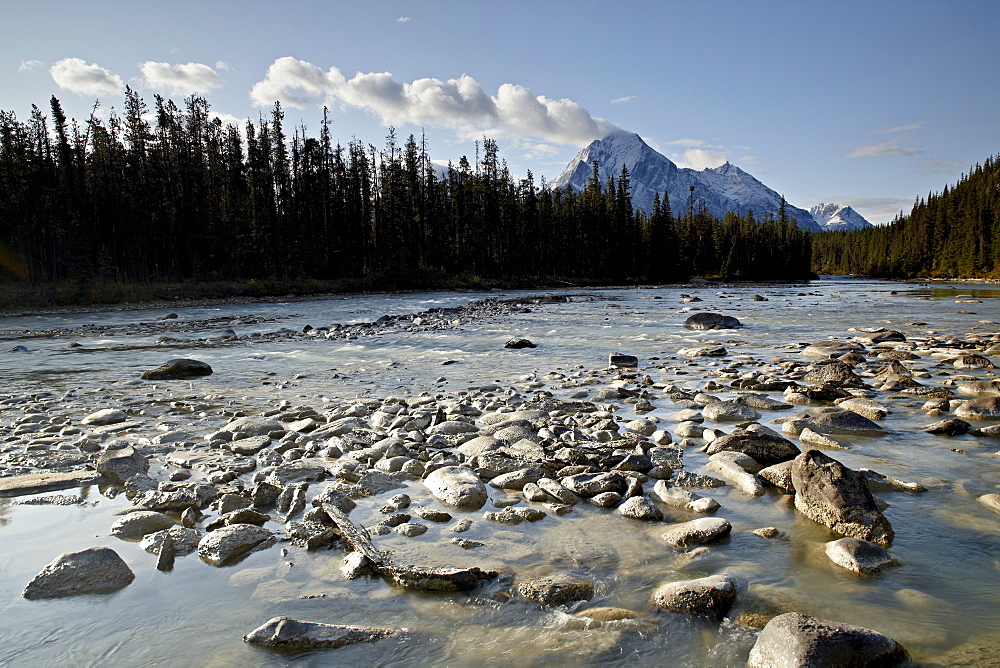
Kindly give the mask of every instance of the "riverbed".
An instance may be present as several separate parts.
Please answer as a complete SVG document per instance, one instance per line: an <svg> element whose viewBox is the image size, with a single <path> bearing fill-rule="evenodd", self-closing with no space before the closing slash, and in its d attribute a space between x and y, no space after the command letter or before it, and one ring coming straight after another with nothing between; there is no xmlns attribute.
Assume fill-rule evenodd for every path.
<svg viewBox="0 0 1000 668"><path fill-rule="evenodd" d="M870 576L858 576L828 562L822 545L839 536L797 512L788 496L770 488L764 496L751 497L730 485L707 490L733 528L729 539L694 550L671 550L656 539L657 527L584 502L567 514L507 527L481 516L517 494L490 488L491 501L483 511L451 514L474 522L462 536L484 545L467 551L452 543L448 524L433 524L415 539L391 533L373 540L398 558L439 565L476 565L504 573L469 593L414 592L375 578L345 579L340 570L344 548L310 550L284 541L220 569L188 554L167 573L156 570L156 557L108 532L129 502L125 494L101 485L0 499L0 663L15 665L431 665L647 665L736 666L744 664L759 630L736 620L741 611L770 615L794 611L878 630L898 641L921 663L1000 665L1000 515L976 499L1000 491L1000 439L967 435L947 437L919 431L931 421L919 396L877 391L874 398L890 408L883 437L838 437L848 448L827 453L850 468L865 468L925 487L927 492L883 494L896 536L890 551L901 565ZM470 394L529 397L540 391L562 400L586 391L591 399L618 377L607 369L610 352L637 356L652 410L641 414L669 431L677 424L667 388L701 392L711 380L720 399L738 396L729 381L740 373L790 361L806 364L804 345L828 339L851 340L864 328L896 329L912 341L933 340L940 344L911 363L927 374L919 382L951 389L964 378L993 380L993 369L957 369L947 362L947 339L988 341L1000 332L1000 290L990 285L897 283L828 279L798 285L718 286L707 284L654 288L561 291L500 316L462 311L470 302L532 298L540 292L426 293L340 297L309 301L0 318L0 427L6 454L25 447L32 432L52 451L75 457L74 443L89 433L81 418L105 407L125 410L136 426L112 436L137 442L176 430L202 436L215 431L234 415L330 406L426 393L444 403ZM31 601L20 597L25 584L58 554L98 546L113 547L137 575L131 585L113 594ZM246 644L243 636L277 614L317 622L407 629L407 636L329 650L284 654ZM650 610L650 593L659 583L731 572L745 584L733 613L721 622ZM511 595L511 581L565 571L593 583L596 593L588 603L548 608ZM205 361L215 370L211 376L183 381L139 381L140 372L181 356ZM366 527L378 521L388 496L403 490L419 506L436 502L418 479L398 491L360 500L350 519ZM585 624L572 613L601 605L641 612L644 621L628 625ZM693 332L682 325L697 310L736 316L743 328ZM684 471L709 474L702 439L683 444ZM726 347L723 358L686 358L677 351L713 343ZM638 417L633 401L601 399L623 422ZM393 316L423 314L449 315L433 328ZM759 422L780 430L771 420L821 404L764 412ZM28 472L27 459L8 458L4 476ZM46 496L79 495L69 506L36 503ZM537 348L504 349L510 338L528 338ZM664 509L667 523L691 519L684 511ZM766 540L751 531L774 526L780 536ZM734 424L705 420L704 426L730 431ZM171 470L154 462L150 475L166 477ZM281 536L283 524L275 519L266 525Z"/></svg>

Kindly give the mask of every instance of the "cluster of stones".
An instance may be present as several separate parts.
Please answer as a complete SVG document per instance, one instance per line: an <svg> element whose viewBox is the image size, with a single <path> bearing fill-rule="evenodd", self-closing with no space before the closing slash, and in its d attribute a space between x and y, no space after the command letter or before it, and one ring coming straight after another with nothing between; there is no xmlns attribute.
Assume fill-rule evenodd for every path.
<svg viewBox="0 0 1000 668"><path fill-rule="evenodd" d="M142 540L143 548L158 555L157 568L170 569L175 556L196 552L207 564L228 565L246 554L286 540L309 549L349 546L342 570L350 577L377 574L400 586L436 591L465 591L499 574L477 569L433 569L392 563L375 545L379 535L421 536L430 523L443 523L459 535L475 520L502 526L558 518L584 502L639 522L664 523L664 508L686 511L695 519L668 524L658 537L667 548L685 550L725 540L733 530L715 499L693 492L728 485L753 498L770 490L793 496L796 511L842 536L823 546L833 565L864 575L899 563L888 551L895 534L876 493L923 491L922 487L867 470L852 470L819 449L835 450L887 432L879 423L892 408L876 399L880 392L908 401L925 397L924 412L936 418L953 411L959 420L1000 420L1000 391L996 381L965 374L947 375L943 383L923 384L932 374L913 363L929 355L954 369L991 373L998 338L909 340L897 331L857 330L853 341L825 341L800 348L806 361L786 360L746 370L742 361L715 368L715 377L696 392L651 377L675 363L652 364L640 370L636 357L615 352L603 371L552 372L542 378L567 399L539 389L536 375L528 378L535 393L489 385L455 395L385 397L316 409L286 405L257 415L236 417L200 439L185 433L163 433L153 439L126 438L140 425L110 430L131 420L122 411L101 411L85 418L80 426L58 423L60 436L81 435L76 446L95 473L124 489L133 507L112 529L113 535ZM854 656L880 656L888 666L907 658L899 644L872 631L789 613L768 621L751 655L750 665L780 664L794 647L808 664L827 658L817 647ZM723 573L693 580L664 582L650 593L650 609L715 619L730 615L748 584L737 574ZM329 646L393 636L395 629L340 628L277 617L247 636L248 641L287 647ZM593 597L595 584L563 572L540 578L512 577L512 594L542 605L577 608ZM358 503L381 503L384 519L364 528L346 518ZM663 398L676 404L669 432L646 415ZM722 478L685 470L685 451L693 449L707 457L707 468ZM578 614L621 620L641 618L644 613L596 607ZM412 498L399 490L421 485L441 506L411 506ZM761 423L762 411L788 411L799 405L810 409L771 420L781 432ZM692 364L729 355L715 345L704 355L681 353ZM165 481L149 476L151 458L173 471ZM723 318L698 317L691 326L735 327ZM26 420L12 426L15 439L36 432L17 429L42 422ZM451 541L465 550L484 546L456 535ZM120 572L100 592L129 584ZM705 420L735 425L729 432L703 426ZM986 436L999 435L994 427L971 428L966 431ZM946 430L930 424L929 433L966 433L953 425ZM780 532L763 526L752 533L772 539ZM621 419L621 406L630 405L639 418ZM67 568L54 562L45 569L66 576ZM31 592L57 590L32 581ZM284 525L281 533L264 526L276 520ZM959 401L954 392L977 396Z"/></svg>

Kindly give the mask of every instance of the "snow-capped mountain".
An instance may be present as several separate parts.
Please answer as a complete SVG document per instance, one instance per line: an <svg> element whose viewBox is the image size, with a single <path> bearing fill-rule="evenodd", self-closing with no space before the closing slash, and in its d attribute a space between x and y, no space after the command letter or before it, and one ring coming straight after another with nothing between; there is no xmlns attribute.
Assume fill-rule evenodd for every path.
<svg viewBox="0 0 1000 668"><path fill-rule="evenodd" d="M647 212L651 211L654 193L668 193L674 215L683 213L687 209L692 185L695 208L704 204L709 213L721 218L729 211L742 215L751 209L758 220L764 220L770 212L777 216L780 208L781 195L766 186L751 175L728 162L722 166L699 171L687 168L679 168L669 159L648 146L637 134L625 131L617 131L602 139L596 140L578 153L558 178L551 182L552 188L560 188L568 184L575 190L582 190L592 175L592 163L596 160L602 185L612 176L618 179L623 163L629 170L633 205ZM786 203L786 213L804 229L817 232L821 230L809 212Z"/></svg>
<svg viewBox="0 0 1000 668"><path fill-rule="evenodd" d="M825 231L853 231L873 227L873 225L849 206L830 203L821 203L811 207L810 212L818 225Z"/></svg>

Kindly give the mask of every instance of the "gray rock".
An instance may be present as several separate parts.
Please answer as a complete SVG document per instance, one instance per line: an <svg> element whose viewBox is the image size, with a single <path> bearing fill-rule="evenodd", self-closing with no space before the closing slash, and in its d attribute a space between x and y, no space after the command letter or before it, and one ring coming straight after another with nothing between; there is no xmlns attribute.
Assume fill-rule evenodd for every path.
<svg viewBox="0 0 1000 668"><path fill-rule="evenodd" d="M803 349L802 354L809 357L832 359L851 352L864 350L862 346L856 343L836 341L821 341L810 345Z"/></svg>
<svg viewBox="0 0 1000 668"><path fill-rule="evenodd" d="M140 543L140 547L147 552L159 555L168 535L173 543L173 551L176 556L183 556L196 551L201 540L204 536L203 532L193 528L178 526L146 535Z"/></svg>
<svg viewBox="0 0 1000 668"><path fill-rule="evenodd" d="M538 346L530 341L531 340L520 338L512 338L505 343L503 347L506 349L514 349L535 348Z"/></svg>
<svg viewBox="0 0 1000 668"><path fill-rule="evenodd" d="M834 563L857 574L870 574L878 572L884 567L900 565L898 561L890 555L888 551L881 547L870 542L854 538L847 537L826 543L825 552L828 558Z"/></svg>
<svg viewBox="0 0 1000 668"><path fill-rule="evenodd" d="M409 565L390 564L382 569L383 573L388 574L396 585L422 591L469 591L476 588L481 581L496 578L498 573L491 571L484 571L478 568L453 568L449 567L431 568Z"/></svg>
<svg viewBox="0 0 1000 668"><path fill-rule="evenodd" d="M568 489L581 497L588 498L606 492L615 492L619 494L625 494L628 488L627 482L623 475L618 473L583 473L562 478L561 483Z"/></svg>
<svg viewBox="0 0 1000 668"><path fill-rule="evenodd" d="M95 547L76 552L62 554L43 568L27 585L22 594L26 599L45 599L87 594L105 594L120 590L132 582L135 576L129 567L114 550L106 547Z"/></svg>
<svg viewBox="0 0 1000 668"><path fill-rule="evenodd" d="M836 401L836 405L844 409L853 411L871 420L879 420L885 418L890 412L888 408L870 399L862 397L854 397Z"/></svg>
<svg viewBox="0 0 1000 668"><path fill-rule="evenodd" d="M422 535L427 532L428 528L426 525L418 523L407 522L399 525L394 528L395 532L406 537L416 537Z"/></svg>
<svg viewBox="0 0 1000 668"><path fill-rule="evenodd" d="M977 500L988 508L1000 514L1000 494L990 493L978 497Z"/></svg>
<svg viewBox="0 0 1000 668"><path fill-rule="evenodd" d="M668 480L657 480L650 495L671 507L698 513L713 513L721 506L715 500L708 497L702 497L690 491L673 485Z"/></svg>
<svg viewBox="0 0 1000 668"><path fill-rule="evenodd" d="M620 503L622 499L622 495L617 492L610 491L608 492L604 492L591 497L590 502L597 507L606 508L610 508Z"/></svg>
<svg viewBox="0 0 1000 668"><path fill-rule="evenodd" d="M988 397L990 398L973 399L964 401L955 411L955 415L960 418L978 420L996 420L1000 419L1000 397Z"/></svg>
<svg viewBox="0 0 1000 668"><path fill-rule="evenodd" d="M102 409L85 417L81 420L82 424L97 426L103 426L125 422L128 418L124 411L116 409Z"/></svg>
<svg viewBox="0 0 1000 668"><path fill-rule="evenodd" d="M809 426L816 431L825 434L838 434L876 436L886 435L886 430L875 422L851 410L842 410L826 413L808 420Z"/></svg>
<svg viewBox="0 0 1000 668"><path fill-rule="evenodd" d="M683 324L685 328L698 330L721 329L734 329L742 327L742 323L737 318L716 313L706 312L699 312L688 317Z"/></svg>
<svg viewBox="0 0 1000 668"><path fill-rule="evenodd" d="M644 496L633 496L625 501L622 505L618 507L617 512L625 517L646 521L654 521L658 522L663 520L663 514L650 499Z"/></svg>
<svg viewBox="0 0 1000 668"><path fill-rule="evenodd" d="M760 431L750 431L740 430L713 440L705 452L710 455L725 451L740 452L748 455L765 467L795 458L801 451L794 443L778 435Z"/></svg>
<svg viewBox="0 0 1000 668"><path fill-rule="evenodd" d="M791 494L795 493L791 475L792 461L787 461L767 467L758 472L758 477L768 484L786 493Z"/></svg>
<svg viewBox="0 0 1000 668"><path fill-rule="evenodd" d="M208 533L201 540L198 547L199 556L204 560L212 565L221 566L231 562L248 553L269 547L277 541L270 530L260 526L249 524L233 524Z"/></svg>
<svg viewBox="0 0 1000 668"><path fill-rule="evenodd" d="M717 453L708 464L709 470L721 474L742 492L750 496L762 496L765 492L763 486L754 474L749 473L735 462L729 459L720 457L721 453Z"/></svg>
<svg viewBox="0 0 1000 668"><path fill-rule="evenodd" d="M178 358L169 361L155 368L143 372L139 377L145 380L162 380L187 379L210 375L214 372L212 368L208 363L193 359Z"/></svg>
<svg viewBox="0 0 1000 668"><path fill-rule="evenodd" d="M777 666L821 666L833 668L852 668L860 666L879 667L901 666L909 664L909 654L899 643L873 630L816 618L793 612L780 615L771 619L763 629L750 653L747 664L748 668L773 668Z"/></svg>
<svg viewBox="0 0 1000 668"><path fill-rule="evenodd" d="M685 357L722 357L728 354L727 350L722 345L707 345L690 348L685 348L678 350L678 355Z"/></svg>
<svg viewBox="0 0 1000 668"><path fill-rule="evenodd" d="M595 592L592 583L564 574L558 574L545 577L528 579L519 581L515 588L517 594L522 597L548 607L552 607L575 601L590 600Z"/></svg>
<svg viewBox="0 0 1000 668"><path fill-rule="evenodd" d="M279 436L286 431L284 425L278 420L271 418L250 416L235 419L222 427L219 431L226 432L243 434L248 437L265 435L272 436Z"/></svg>
<svg viewBox="0 0 1000 668"><path fill-rule="evenodd" d="M661 610L676 612L692 616L700 616L715 619L723 619L737 599L739 588L738 580L733 576L726 573L692 580L663 584L654 591L652 598L653 606Z"/></svg>
<svg viewBox="0 0 1000 668"><path fill-rule="evenodd" d="M468 468L459 466L448 466L437 469L429 474L424 480L424 484L435 497L442 502L462 510L477 510L485 504L488 498L487 489L475 472Z"/></svg>
<svg viewBox="0 0 1000 668"><path fill-rule="evenodd" d="M807 427L803 427L799 433L798 438L803 445L807 445L813 448L828 449L846 449L843 445L834 439L819 433Z"/></svg>
<svg viewBox="0 0 1000 668"><path fill-rule="evenodd" d="M732 526L726 519L714 518L701 518L677 524L672 526L660 535L660 540L669 546L676 548L683 548L710 543L723 539L731 533Z"/></svg>
<svg viewBox="0 0 1000 668"><path fill-rule="evenodd" d="M539 489L555 499L559 502L571 506L577 504L580 500L578 496L556 480L551 478L540 478L537 482Z"/></svg>
<svg viewBox="0 0 1000 668"><path fill-rule="evenodd" d="M750 407L734 401L718 401L706 404L702 411L703 415L707 419L718 421L729 421L744 422L760 419L760 413Z"/></svg>
<svg viewBox="0 0 1000 668"><path fill-rule="evenodd" d="M141 481L149 481L147 474L149 467L149 461L146 456L131 446L123 448L102 451L95 463L95 467L98 472L116 484L123 485L138 477Z"/></svg>
<svg viewBox="0 0 1000 668"><path fill-rule="evenodd" d="M892 543L894 532L889 522L877 507L863 476L817 450L810 450L795 459L792 466L792 480L795 491L795 507L809 518L847 536L869 541L887 547Z"/></svg>
<svg viewBox="0 0 1000 668"><path fill-rule="evenodd" d="M638 358L634 356L622 354L623 353L614 352L609 355L609 366L621 368L633 368L638 366Z"/></svg>
<svg viewBox="0 0 1000 668"><path fill-rule="evenodd" d="M176 525L169 516L162 513L151 511L137 511L128 514L115 522L110 531L111 535L122 538L131 539L138 539L148 534L168 529Z"/></svg>
<svg viewBox="0 0 1000 668"><path fill-rule="evenodd" d="M331 649L362 642L369 642L397 635L400 631L393 629L383 628L334 625L303 621L280 615L271 619L245 636L243 641L257 645L290 650Z"/></svg>
<svg viewBox="0 0 1000 668"><path fill-rule="evenodd" d="M971 424L963 420L954 418L939 421L921 428L922 431L933 434L949 436L963 435L967 433L971 427Z"/></svg>

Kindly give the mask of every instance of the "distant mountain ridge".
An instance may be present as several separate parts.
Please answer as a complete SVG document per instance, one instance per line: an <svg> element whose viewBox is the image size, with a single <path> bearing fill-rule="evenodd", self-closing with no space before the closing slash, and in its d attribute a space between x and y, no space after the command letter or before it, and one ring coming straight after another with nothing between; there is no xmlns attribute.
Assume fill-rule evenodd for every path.
<svg viewBox="0 0 1000 668"><path fill-rule="evenodd" d="M873 225L849 206L831 203L820 203L810 208L810 212L818 225L825 231L854 231L873 227Z"/></svg>
<svg viewBox="0 0 1000 668"><path fill-rule="evenodd" d="M633 206L649 213L656 193L667 193L675 216L687 209L692 185L695 207L703 205L709 213L721 219L729 211L743 216L751 209L758 220L764 220L770 214L778 217L782 197L747 172L728 162L724 165L699 171L687 168L680 168L668 158L651 148L634 132L618 131L592 143L580 151L551 185L554 189L568 185L575 190L583 190L592 175L592 162L597 161L602 186L610 176L618 179L623 164L629 169ZM809 211L794 206L786 202L786 214L803 229L815 232L824 230ZM866 223L855 211L850 212Z"/></svg>

